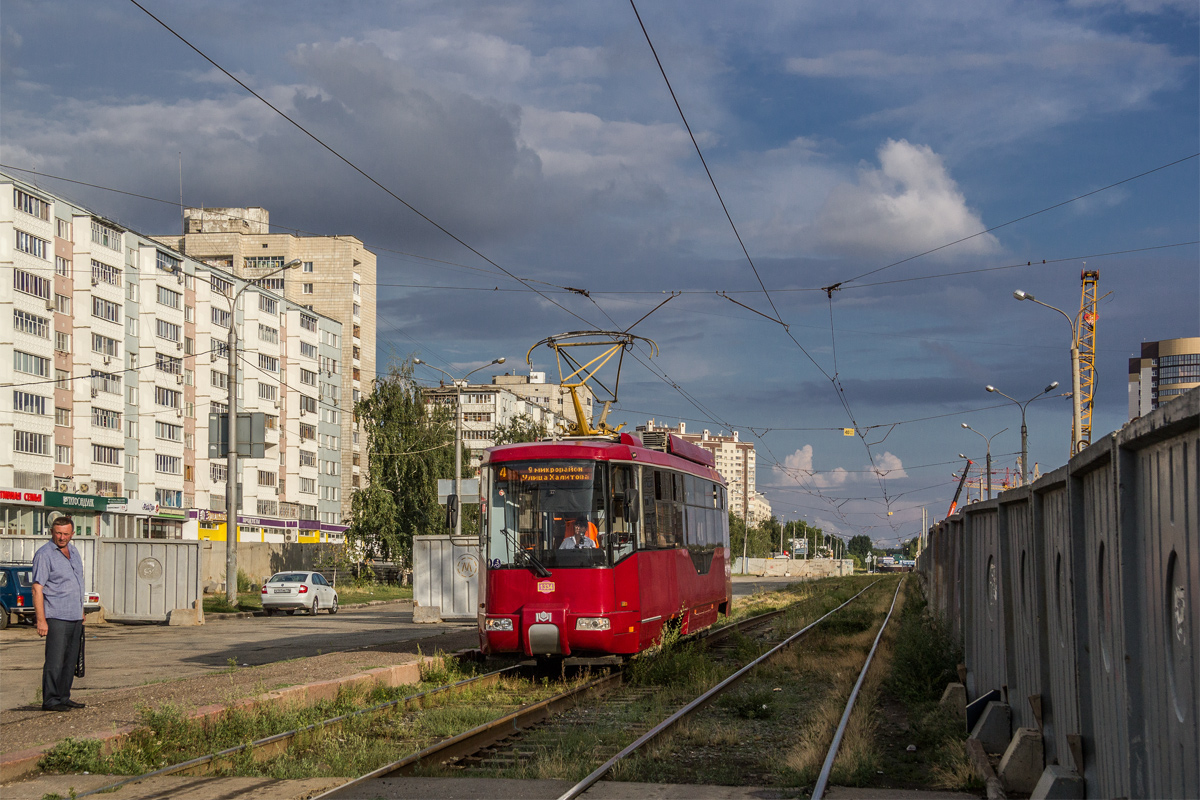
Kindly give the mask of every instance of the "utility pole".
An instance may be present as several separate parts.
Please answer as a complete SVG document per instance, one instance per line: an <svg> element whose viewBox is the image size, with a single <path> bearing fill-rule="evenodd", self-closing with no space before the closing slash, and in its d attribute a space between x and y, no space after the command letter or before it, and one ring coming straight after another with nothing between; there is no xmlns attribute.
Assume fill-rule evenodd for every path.
<svg viewBox="0 0 1200 800"><path fill-rule="evenodd" d="M237 608L237 550L239 537L238 518L239 511L238 484L237 393L237 303L244 291L269 277L302 263L297 259L261 276L248 281L231 297L225 295L230 309L229 330L227 341L228 373L228 428L226 523L226 599L228 604Z"/></svg>

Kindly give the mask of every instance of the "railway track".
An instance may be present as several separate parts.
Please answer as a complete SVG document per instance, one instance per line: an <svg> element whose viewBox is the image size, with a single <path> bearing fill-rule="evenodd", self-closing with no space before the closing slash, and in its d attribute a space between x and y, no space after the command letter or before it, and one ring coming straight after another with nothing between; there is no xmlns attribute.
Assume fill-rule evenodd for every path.
<svg viewBox="0 0 1200 800"><path fill-rule="evenodd" d="M473 729L435 743L322 794L320 798L331 798L382 777L437 772L439 765L453 764L454 773L477 775L510 772L536 758L538 754L583 728L604 725L603 715L619 718L623 710L636 708L659 692L657 688L624 684L621 670L614 670L553 696L530 704ZM734 657L738 641L756 635L767 651L655 725L639 720L626 719L619 724L626 742L633 735L637 740L623 748L610 743L591 746L587 762L601 765L562 797L577 797L622 762L727 691L758 666L764 664L867 592L876 583L872 583L835 609L778 642L769 630L788 611L784 608L705 632L694 638L722 660ZM418 708L434 699L530 673L528 665L517 665L372 707L174 765L78 795L96 794L164 775L209 775L237 759L267 760L282 752L304 736L333 731L353 718Z"/></svg>
<svg viewBox="0 0 1200 800"><path fill-rule="evenodd" d="M596 715L616 712L658 692L654 687L621 686L621 673L615 673L590 684L482 726L371 772L317 796L316 800L331 800L347 794L368 791L371 781L394 776L416 774L422 770L450 763L458 770L487 773L504 770L531 760L548 745L560 741L574 726L585 725L590 729L596 725ZM755 668L767 662L876 585L876 580L845 602L771 646L767 651L655 725L622 722L624 734L638 733L635 741L623 748L592 745L591 759L601 765L565 794L563 798L578 797L623 761L734 686ZM713 631L702 639L708 647L717 646L730 637L764 627L784 614L786 609L757 616ZM582 709L579 705L589 691L593 696L604 694L604 706ZM551 702L559 709L573 709L576 713L565 713L556 716L546 713ZM591 714L590 718L582 720L582 714Z"/></svg>

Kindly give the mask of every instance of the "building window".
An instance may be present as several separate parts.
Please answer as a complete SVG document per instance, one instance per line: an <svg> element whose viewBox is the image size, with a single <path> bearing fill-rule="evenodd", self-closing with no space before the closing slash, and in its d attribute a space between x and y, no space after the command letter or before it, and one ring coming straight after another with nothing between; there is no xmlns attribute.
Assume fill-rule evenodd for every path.
<svg viewBox="0 0 1200 800"><path fill-rule="evenodd" d="M226 482L228 471L228 465L220 463L210 462L210 479L214 482Z"/></svg>
<svg viewBox="0 0 1200 800"><path fill-rule="evenodd" d="M31 273L21 269L14 269L14 287L17 291L37 297L48 301L51 297L51 283L49 279Z"/></svg>
<svg viewBox="0 0 1200 800"><path fill-rule="evenodd" d="M55 294L55 311L68 315L71 315L71 298L68 296Z"/></svg>
<svg viewBox="0 0 1200 800"><path fill-rule="evenodd" d="M165 474L178 475L182 475L182 458L160 454L156 454L155 461L155 466L156 472Z"/></svg>
<svg viewBox="0 0 1200 800"><path fill-rule="evenodd" d="M302 271L305 273L313 273L314 269L313 262L307 261L302 263Z"/></svg>
<svg viewBox="0 0 1200 800"><path fill-rule="evenodd" d="M120 431L122 427L121 424L121 413L115 411L94 407L92 409L92 422L93 426L101 428Z"/></svg>
<svg viewBox="0 0 1200 800"><path fill-rule="evenodd" d="M181 392L157 386L155 388L155 401L157 405L174 408L180 408L181 398Z"/></svg>
<svg viewBox="0 0 1200 800"><path fill-rule="evenodd" d="M228 389L228 373L226 372L216 370L212 370L210 374L210 384L215 388L224 389Z"/></svg>
<svg viewBox="0 0 1200 800"><path fill-rule="evenodd" d="M43 259L47 259L47 253L50 252L47 241L20 230L15 230L16 249L38 258Z"/></svg>
<svg viewBox="0 0 1200 800"><path fill-rule="evenodd" d="M299 461L300 467L315 467L317 462L316 454L312 452L301 450L299 453Z"/></svg>
<svg viewBox="0 0 1200 800"><path fill-rule="evenodd" d="M91 260L93 286L100 283L121 287L122 283L122 270L116 267L95 260Z"/></svg>
<svg viewBox="0 0 1200 800"><path fill-rule="evenodd" d="M318 351L317 346L306 342L300 342L300 349L302 356L314 359L318 358Z"/></svg>
<svg viewBox="0 0 1200 800"><path fill-rule="evenodd" d="M250 257L246 257L244 262L247 269L275 269L282 268L284 264L283 256L254 256Z"/></svg>
<svg viewBox="0 0 1200 800"><path fill-rule="evenodd" d="M24 431L14 430L14 451L34 455L49 455L50 435L40 434Z"/></svg>
<svg viewBox="0 0 1200 800"><path fill-rule="evenodd" d="M170 273L176 273L181 271L181 260L161 251L156 251L156 267L158 270Z"/></svg>
<svg viewBox="0 0 1200 800"><path fill-rule="evenodd" d="M352 307L352 313L355 318L360 317L361 313L361 308L358 303L354 303Z"/></svg>
<svg viewBox="0 0 1200 800"><path fill-rule="evenodd" d="M59 464L71 464L71 446L67 445L55 445L55 461Z"/></svg>
<svg viewBox="0 0 1200 800"><path fill-rule="evenodd" d="M55 408L55 422L56 426L69 427L71 426L71 418L72 414L71 409L59 408Z"/></svg>
<svg viewBox="0 0 1200 800"><path fill-rule="evenodd" d="M47 401L45 397L17 390L13 391L13 410L16 412L41 415L46 415Z"/></svg>
<svg viewBox="0 0 1200 800"><path fill-rule="evenodd" d="M302 283L302 294L306 295L310 295L314 294L314 283Z"/></svg>
<svg viewBox="0 0 1200 800"><path fill-rule="evenodd" d="M181 490L176 490L156 489L155 494L155 500L161 506L173 508L182 508L183 496ZM164 535L158 538L165 538L165 533Z"/></svg>
<svg viewBox="0 0 1200 800"><path fill-rule="evenodd" d="M278 358L272 357L260 353L258 356L258 365L260 369L271 372L278 372Z"/></svg>
<svg viewBox="0 0 1200 800"><path fill-rule="evenodd" d="M48 220L50 206L49 202L14 187L14 209L42 220Z"/></svg>
<svg viewBox="0 0 1200 800"><path fill-rule="evenodd" d="M92 459L93 463L115 466L120 466L121 460L122 449L107 446L92 444Z"/></svg>
<svg viewBox="0 0 1200 800"><path fill-rule="evenodd" d="M316 399L302 395L300 395L300 410L301 414L308 412L309 413L316 413L317 409L317 403Z"/></svg>
<svg viewBox="0 0 1200 800"><path fill-rule="evenodd" d="M174 309L179 309L182 304L182 293L158 285L157 290L157 302L161 305Z"/></svg>
<svg viewBox="0 0 1200 800"><path fill-rule="evenodd" d="M231 312L213 306L211 309L211 319L212 323L220 327L226 328L230 328Z"/></svg>
<svg viewBox="0 0 1200 800"><path fill-rule="evenodd" d="M183 371L183 362L181 358L173 357L163 353L156 353L156 370L173 375L181 375Z"/></svg>
<svg viewBox="0 0 1200 800"><path fill-rule="evenodd" d="M258 470L257 473L258 485L261 487L275 487L277 484L277 473L268 471Z"/></svg>
<svg viewBox="0 0 1200 800"><path fill-rule="evenodd" d="M276 300L260 293L259 298L259 310L269 314L274 315L278 313L278 304Z"/></svg>
<svg viewBox="0 0 1200 800"><path fill-rule="evenodd" d="M278 388L274 385L261 381L258 381L258 395L260 399L275 401L278 397Z"/></svg>
<svg viewBox="0 0 1200 800"><path fill-rule="evenodd" d="M71 335L60 331L55 331L55 351L63 353L71 353Z"/></svg>
<svg viewBox="0 0 1200 800"><path fill-rule="evenodd" d="M210 340L210 349L213 359L228 359L228 342L214 338Z"/></svg>
<svg viewBox="0 0 1200 800"><path fill-rule="evenodd" d="M183 426L171 424L164 422L156 421L155 428L156 438L161 439L178 442L183 441Z"/></svg>
<svg viewBox="0 0 1200 800"><path fill-rule="evenodd" d="M210 275L209 283L213 291L227 297L232 297L233 291L233 283L218 276L214 275Z"/></svg>
<svg viewBox="0 0 1200 800"><path fill-rule="evenodd" d="M15 331L39 337L48 339L50 328L48 318L43 317L14 308L13 327Z"/></svg>
<svg viewBox="0 0 1200 800"><path fill-rule="evenodd" d="M264 341L273 344L277 344L279 340L279 330L276 328L259 323L258 328L258 334L260 341Z"/></svg>
<svg viewBox="0 0 1200 800"><path fill-rule="evenodd" d="M70 260L60 256L55 256L55 273L63 277L71 278L72 264Z"/></svg>
<svg viewBox="0 0 1200 800"><path fill-rule="evenodd" d="M121 235L119 231L96 220L92 220L91 229L91 239L93 243L99 244L107 248L121 253Z"/></svg>
<svg viewBox="0 0 1200 800"><path fill-rule="evenodd" d="M92 351L102 355L110 359L119 357L119 341L96 333L92 333Z"/></svg>
<svg viewBox="0 0 1200 800"><path fill-rule="evenodd" d="M306 385L313 386L317 386L317 373L303 368L300 368L300 382Z"/></svg>
<svg viewBox="0 0 1200 800"><path fill-rule="evenodd" d="M120 305L98 297L92 296L92 315L98 318L120 324Z"/></svg>
<svg viewBox="0 0 1200 800"><path fill-rule="evenodd" d="M307 478L301 477L300 480L299 492L306 494L316 494L316 480L312 478Z"/></svg>
<svg viewBox="0 0 1200 800"><path fill-rule="evenodd" d="M316 426L311 424L301 423L299 425L299 433L301 441L311 440L316 438Z"/></svg>
<svg viewBox="0 0 1200 800"><path fill-rule="evenodd" d="M174 342L179 343L181 338L181 326L162 319L156 319L156 335L160 338Z"/></svg>

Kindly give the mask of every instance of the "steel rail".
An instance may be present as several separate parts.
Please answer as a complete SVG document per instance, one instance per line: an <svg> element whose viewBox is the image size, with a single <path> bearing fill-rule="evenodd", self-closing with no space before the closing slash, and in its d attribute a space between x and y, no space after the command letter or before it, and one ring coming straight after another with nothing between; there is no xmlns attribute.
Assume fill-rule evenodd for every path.
<svg viewBox="0 0 1200 800"><path fill-rule="evenodd" d="M812 800L822 800L832 769L859 692L864 682L880 641L894 610L904 578L898 583L889 612L880 627L854 687L850 695L812 794Z"/></svg>
<svg viewBox="0 0 1200 800"><path fill-rule="evenodd" d="M499 670L453 683L314 723L304 727L283 732L248 743L158 769L141 775L129 777L113 784L79 793L78 797L110 792L127 785L153 778L186 772L203 775L210 771L214 763L243 751L251 751L257 754L271 755L283 751L292 740L304 733L324 728L329 728L355 717L379 712L398 705L418 702L441 693L460 690L471 684L492 685L511 672L521 669L521 665L513 665Z"/></svg>
<svg viewBox="0 0 1200 800"><path fill-rule="evenodd" d="M677 711L615 755L558 798L558 800L570 800L579 796L598 781L618 763L673 726L680 720L707 704L713 698L735 684L756 667L770 659L820 623L855 600L880 581L876 580L843 603L790 636L753 661L749 663Z"/></svg>

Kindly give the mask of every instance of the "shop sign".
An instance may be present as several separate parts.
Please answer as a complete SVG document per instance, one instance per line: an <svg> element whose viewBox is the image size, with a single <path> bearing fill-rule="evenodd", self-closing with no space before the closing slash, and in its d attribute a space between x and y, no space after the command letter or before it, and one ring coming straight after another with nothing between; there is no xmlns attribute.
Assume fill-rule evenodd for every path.
<svg viewBox="0 0 1200 800"><path fill-rule="evenodd" d="M0 502L7 504L36 505L43 505L43 492L39 491L29 491L14 489L0 489Z"/></svg>
<svg viewBox="0 0 1200 800"><path fill-rule="evenodd" d="M173 519L187 519L189 515L189 509L166 508L160 506L156 514L156 516Z"/></svg>
<svg viewBox="0 0 1200 800"><path fill-rule="evenodd" d="M211 522L218 522L222 523L226 522L227 518L226 512L220 511L215 511L204 509L198 509L198 518L200 521Z"/></svg>
<svg viewBox="0 0 1200 800"><path fill-rule="evenodd" d="M156 514L159 508L159 504L152 501L136 500L127 500L119 502L109 502L106 511L110 513L140 514L151 515Z"/></svg>
<svg viewBox="0 0 1200 800"><path fill-rule="evenodd" d="M108 498L97 496L73 494L46 491L44 502L45 507L71 510L103 512L107 509Z"/></svg>

